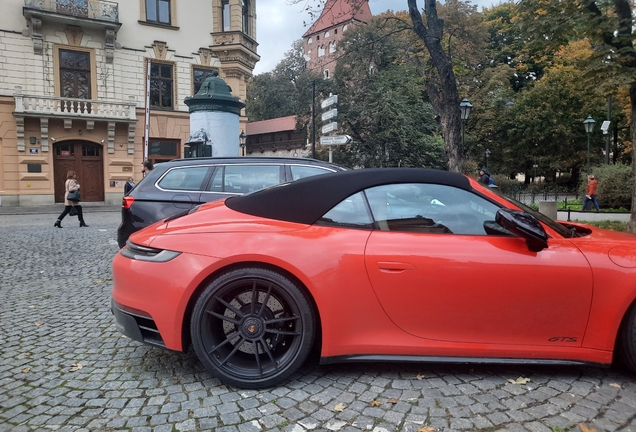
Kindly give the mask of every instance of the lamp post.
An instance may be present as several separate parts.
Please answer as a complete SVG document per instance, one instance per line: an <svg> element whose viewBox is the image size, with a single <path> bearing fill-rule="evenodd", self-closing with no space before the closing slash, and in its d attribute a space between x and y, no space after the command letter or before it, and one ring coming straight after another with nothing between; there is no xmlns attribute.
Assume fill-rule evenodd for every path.
<svg viewBox="0 0 636 432"><path fill-rule="evenodd" d="M239 139L241 151L241 156L245 156L245 152L246 142L247 135L243 132L245 131L241 131L241 134L239 135Z"/></svg>
<svg viewBox="0 0 636 432"><path fill-rule="evenodd" d="M460 102L460 116L462 124L462 157L464 153L464 147L465 139L464 134L465 128L465 124L469 117L471 110L473 106L466 97Z"/></svg>
<svg viewBox="0 0 636 432"><path fill-rule="evenodd" d="M536 164L533 164L534 174L534 178L533 176L534 182L535 184L536 182L536 171L538 167L538 164L534 163Z"/></svg>
<svg viewBox="0 0 636 432"><path fill-rule="evenodd" d="M583 124L585 128L585 131L587 135L587 175L591 174L590 173L590 134L592 133L594 126L596 122L595 121L589 114L585 121L583 121Z"/></svg>
<svg viewBox="0 0 636 432"><path fill-rule="evenodd" d="M488 149L486 149L485 152L485 168L488 169L488 161L490 154L491 156L491 151Z"/></svg>

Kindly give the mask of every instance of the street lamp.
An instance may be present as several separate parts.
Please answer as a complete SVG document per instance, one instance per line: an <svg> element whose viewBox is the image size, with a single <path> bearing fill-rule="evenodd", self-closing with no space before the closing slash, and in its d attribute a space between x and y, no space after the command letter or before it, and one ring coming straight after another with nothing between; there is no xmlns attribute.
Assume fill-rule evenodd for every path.
<svg viewBox="0 0 636 432"><path fill-rule="evenodd" d="M471 110L473 106L466 97L460 102L460 116L462 124L462 156L464 152L464 146L465 140L464 136L465 124L469 117Z"/></svg>
<svg viewBox="0 0 636 432"><path fill-rule="evenodd" d="M534 182L535 184L536 182L536 171L538 167L538 164L534 163L536 164L533 164L534 174L534 178L533 176Z"/></svg>
<svg viewBox="0 0 636 432"><path fill-rule="evenodd" d="M243 132L245 131L241 131L241 133L239 136L240 145L241 151L241 156L245 156L245 152L246 142L247 135Z"/></svg>
<svg viewBox="0 0 636 432"><path fill-rule="evenodd" d="M485 158L486 156L485 163L485 168L488 169L488 160L491 153L492 152L488 149L486 149L485 152Z"/></svg>
<svg viewBox="0 0 636 432"><path fill-rule="evenodd" d="M591 174L590 173L590 134L592 133L594 126L596 122L595 121L591 116L592 115L588 115L587 119L583 122L587 136L587 175Z"/></svg>

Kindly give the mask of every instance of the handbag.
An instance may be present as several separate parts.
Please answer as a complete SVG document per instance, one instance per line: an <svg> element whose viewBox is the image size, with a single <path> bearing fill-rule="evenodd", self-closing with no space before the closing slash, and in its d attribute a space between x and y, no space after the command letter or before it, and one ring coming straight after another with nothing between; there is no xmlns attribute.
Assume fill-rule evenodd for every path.
<svg viewBox="0 0 636 432"><path fill-rule="evenodd" d="M80 191L78 190L74 190L76 191L69 191L67 198L68 201L79 202L80 200Z"/></svg>
<svg viewBox="0 0 636 432"><path fill-rule="evenodd" d="M74 206L72 206L70 212L69 211L69 216L76 216L78 215L78 211L76 207Z"/></svg>

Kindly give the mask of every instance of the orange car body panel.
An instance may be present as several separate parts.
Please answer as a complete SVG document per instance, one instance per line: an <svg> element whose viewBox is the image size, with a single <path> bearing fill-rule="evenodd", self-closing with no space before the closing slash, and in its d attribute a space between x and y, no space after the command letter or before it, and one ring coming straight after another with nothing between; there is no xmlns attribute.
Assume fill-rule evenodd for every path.
<svg viewBox="0 0 636 432"><path fill-rule="evenodd" d="M134 243L161 249L179 250L183 253L171 261L161 264L131 260L118 255L113 262L113 300L123 306L143 311L153 318L168 349L184 350L182 336L189 325L188 307L212 274L235 265L268 265L293 275L307 290L317 307L322 327L322 357L333 357L363 354L577 360L610 364L615 340L622 316L636 297L636 268L616 265L614 261L631 264L629 248L618 249L613 262L608 252L627 241L634 245L635 236L593 229L590 236L566 239L545 227L551 237L548 248L540 252L530 252L522 239L514 237L412 234L306 225L260 218L235 212L219 202L204 205L184 221L178 219L153 225L130 236ZM495 200L510 207L510 203L475 183L474 187Z"/></svg>

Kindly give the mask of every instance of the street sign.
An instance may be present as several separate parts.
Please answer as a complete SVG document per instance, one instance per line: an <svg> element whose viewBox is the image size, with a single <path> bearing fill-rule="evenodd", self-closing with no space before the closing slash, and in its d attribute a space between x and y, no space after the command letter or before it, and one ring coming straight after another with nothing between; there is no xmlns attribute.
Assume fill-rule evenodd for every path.
<svg viewBox="0 0 636 432"><path fill-rule="evenodd" d="M337 135L335 136L324 136L320 137L320 144L323 145L344 145L350 142L352 138L348 135Z"/></svg>
<svg viewBox="0 0 636 432"><path fill-rule="evenodd" d="M327 121L336 117L338 112L336 108L335 108L333 109L332 109L323 113L321 117L322 121Z"/></svg>
<svg viewBox="0 0 636 432"><path fill-rule="evenodd" d="M323 126L321 130L323 134L324 134L335 131L338 127L338 123L336 122L332 122Z"/></svg>
<svg viewBox="0 0 636 432"><path fill-rule="evenodd" d="M337 103L338 101L338 95L333 95L328 98L324 100L323 101L321 104L321 108L324 109L328 108L328 107Z"/></svg>

